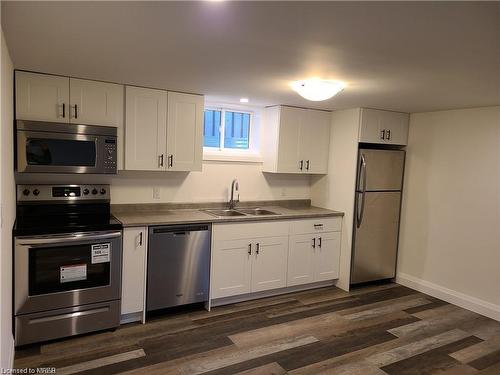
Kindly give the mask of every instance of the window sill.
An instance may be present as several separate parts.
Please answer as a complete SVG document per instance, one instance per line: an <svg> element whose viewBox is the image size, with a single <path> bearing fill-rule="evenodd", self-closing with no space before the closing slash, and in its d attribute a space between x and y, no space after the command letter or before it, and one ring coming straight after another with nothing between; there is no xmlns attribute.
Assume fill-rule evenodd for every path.
<svg viewBox="0 0 500 375"><path fill-rule="evenodd" d="M250 154L252 153L246 154L237 153L221 152L210 152L204 151L203 156L203 161L212 161L235 162L259 163L262 163L262 157L258 154Z"/></svg>

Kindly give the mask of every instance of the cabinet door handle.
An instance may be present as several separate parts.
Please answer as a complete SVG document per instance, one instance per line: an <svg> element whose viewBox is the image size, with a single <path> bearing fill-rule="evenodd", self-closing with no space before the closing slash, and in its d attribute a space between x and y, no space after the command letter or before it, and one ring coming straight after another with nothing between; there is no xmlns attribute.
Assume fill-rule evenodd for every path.
<svg viewBox="0 0 500 375"><path fill-rule="evenodd" d="M308 159L306 162L306 170L309 170L310 162Z"/></svg>
<svg viewBox="0 0 500 375"><path fill-rule="evenodd" d="M173 157L174 157L172 153L170 156L169 154L168 160L169 158L169 163L168 167L170 167L170 169L173 165Z"/></svg>
<svg viewBox="0 0 500 375"><path fill-rule="evenodd" d="M386 133L387 135L387 139L386 137L387 140L391 140L391 130L387 130Z"/></svg>
<svg viewBox="0 0 500 375"><path fill-rule="evenodd" d="M302 172L303 169L303 166L304 162L302 159L299 163L299 168Z"/></svg>
<svg viewBox="0 0 500 375"><path fill-rule="evenodd" d="M163 167L164 165L164 155L162 154L160 155L159 156L159 167Z"/></svg>
<svg viewBox="0 0 500 375"><path fill-rule="evenodd" d="M143 244L143 233L141 230L139 237L139 246L142 246Z"/></svg>
<svg viewBox="0 0 500 375"><path fill-rule="evenodd" d="M260 243L256 243L256 254L259 254L260 248Z"/></svg>
<svg viewBox="0 0 500 375"><path fill-rule="evenodd" d="M316 238L313 238L313 242L312 247L314 250L316 247Z"/></svg>
<svg viewBox="0 0 500 375"><path fill-rule="evenodd" d="M78 117L78 108L76 103L74 106L74 118L77 119Z"/></svg>
<svg viewBox="0 0 500 375"><path fill-rule="evenodd" d="M322 246L322 239L320 236L318 240L319 240L319 242L318 247L321 248Z"/></svg>
<svg viewBox="0 0 500 375"><path fill-rule="evenodd" d="M252 245L251 242L248 246L248 255L252 255Z"/></svg>
<svg viewBox="0 0 500 375"><path fill-rule="evenodd" d="M63 103L62 106L62 117L65 118L65 103Z"/></svg>
<svg viewBox="0 0 500 375"><path fill-rule="evenodd" d="M385 128L384 130L381 130L380 140L381 138L381 140L385 140L386 132Z"/></svg>

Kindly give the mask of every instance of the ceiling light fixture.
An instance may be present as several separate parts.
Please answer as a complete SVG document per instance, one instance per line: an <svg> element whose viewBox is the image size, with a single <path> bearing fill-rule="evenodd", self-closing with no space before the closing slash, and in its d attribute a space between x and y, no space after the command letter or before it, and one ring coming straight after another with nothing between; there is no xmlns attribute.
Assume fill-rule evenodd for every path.
<svg viewBox="0 0 500 375"><path fill-rule="evenodd" d="M240 103L248 103L249 101L249 99L247 98L240 98Z"/></svg>
<svg viewBox="0 0 500 375"><path fill-rule="evenodd" d="M329 80L325 80L317 78L311 78L313 79L302 80L296 81L291 83L290 85L299 95L308 100L313 101L321 101L329 99L336 95L346 87L345 83L338 81Z"/></svg>

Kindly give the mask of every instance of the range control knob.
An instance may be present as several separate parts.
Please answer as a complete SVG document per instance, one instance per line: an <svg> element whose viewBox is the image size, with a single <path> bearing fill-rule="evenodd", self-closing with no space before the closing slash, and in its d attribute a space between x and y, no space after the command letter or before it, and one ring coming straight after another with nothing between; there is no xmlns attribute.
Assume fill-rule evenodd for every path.
<svg viewBox="0 0 500 375"><path fill-rule="evenodd" d="M94 188L92 191L92 194L95 195L98 193L97 189Z"/></svg>
<svg viewBox="0 0 500 375"><path fill-rule="evenodd" d="M106 189L102 188L100 191L100 195L101 193L102 195L106 194Z"/></svg>
<svg viewBox="0 0 500 375"><path fill-rule="evenodd" d="M37 189L34 189L33 191L33 195L38 196L40 193L41 192Z"/></svg>
<svg viewBox="0 0 500 375"><path fill-rule="evenodd" d="M22 195L28 196L30 194L30 190L28 189L24 189L22 193L24 194Z"/></svg>
<svg viewBox="0 0 500 375"><path fill-rule="evenodd" d="M86 188L83 190L83 193L84 195L88 195L90 191L88 191L90 190Z"/></svg>

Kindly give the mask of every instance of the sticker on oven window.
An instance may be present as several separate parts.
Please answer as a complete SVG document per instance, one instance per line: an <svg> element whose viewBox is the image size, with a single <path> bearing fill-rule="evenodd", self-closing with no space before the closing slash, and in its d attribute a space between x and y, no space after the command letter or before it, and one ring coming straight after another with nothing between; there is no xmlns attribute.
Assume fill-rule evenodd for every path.
<svg viewBox="0 0 500 375"><path fill-rule="evenodd" d="M110 252L111 244L109 243L102 243L104 244L100 244L92 245L92 256L91 263L93 264L110 262Z"/></svg>
<svg viewBox="0 0 500 375"><path fill-rule="evenodd" d="M76 265L60 266L60 282L63 283L76 281L87 280L87 264L74 264Z"/></svg>

